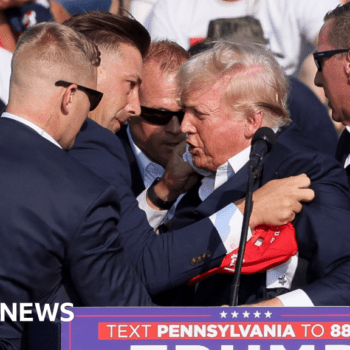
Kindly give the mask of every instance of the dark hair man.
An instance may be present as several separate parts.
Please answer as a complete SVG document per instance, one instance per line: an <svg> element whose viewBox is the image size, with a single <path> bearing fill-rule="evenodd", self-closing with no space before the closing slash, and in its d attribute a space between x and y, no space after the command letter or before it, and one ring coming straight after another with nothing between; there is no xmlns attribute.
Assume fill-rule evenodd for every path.
<svg viewBox="0 0 350 350"><path fill-rule="evenodd" d="M350 37L349 33L350 25L350 2L334 9L327 14L324 19L325 22L320 31L317 52L314 53L315 62L318 70L315 76L315 84L324 89L325 94L328 99L328 104L332 112L332 118L336 121L341 123L347 127L343 132L339 141L336 157L343 164L346 169L349 183L350 183L350 169L348 166L350 163L350 136L349 132L350 124L349 84L350 74Z"/></svg>

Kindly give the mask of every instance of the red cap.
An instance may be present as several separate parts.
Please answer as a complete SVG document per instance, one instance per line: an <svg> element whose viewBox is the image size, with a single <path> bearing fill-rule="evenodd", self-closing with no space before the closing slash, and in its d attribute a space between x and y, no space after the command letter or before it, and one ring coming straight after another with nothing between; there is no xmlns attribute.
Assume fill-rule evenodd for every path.
<svg viewBox="0 0 350 350"><path fill-rule="evenodd" d="M291 257L297 253L298 248L295 236L295 230L292 224L288 222L288 224L280 226L258 225L252 234L254 236L248 241L246 245L242 269L241 274L251 274L265 271L269 269L287 262ZM212 269L191 279L188 283L188 285L192 285L216 274L225 273L234 273L238 250L238 248L225 256L220 266Z"/></svg>

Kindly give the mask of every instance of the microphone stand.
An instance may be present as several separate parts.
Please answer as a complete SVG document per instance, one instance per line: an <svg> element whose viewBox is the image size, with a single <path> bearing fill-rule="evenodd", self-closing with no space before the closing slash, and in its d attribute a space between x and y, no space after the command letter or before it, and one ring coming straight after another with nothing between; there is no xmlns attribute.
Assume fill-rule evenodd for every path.
<svg viewBox="0 0 350 350"><path fill-rule="evenodd" d="M241 272L246 244L247 237L250 217L252 212L253 204L252 196L253 192L253 185L255 180L260 176L260 172L258 168L254 168L251 161L249 163L249 169L247 189L246 198L242 228L239 247L236 263L235 271L233 281L233 283L231 287L230 306L238 306L238 294L240 283Z"/></svg>

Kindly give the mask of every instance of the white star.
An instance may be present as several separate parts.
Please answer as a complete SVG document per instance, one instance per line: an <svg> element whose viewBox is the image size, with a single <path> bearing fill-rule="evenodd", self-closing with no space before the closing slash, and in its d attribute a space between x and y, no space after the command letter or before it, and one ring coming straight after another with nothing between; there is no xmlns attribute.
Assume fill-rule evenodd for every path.
<svg viewBox="0 0 350 350"><path fill-rule="evenodd" d="M227 313L224 311L221 313L220 312L221 318L226 318Z"/></svg>
<svg viewBox="0 0 350 350"><path fill-rule="evenodd" d="M255 318L260 318L261 313L258 311L257 310L254 314Z"/></svg>
<svg viewBox="0 0 350 350"><path fill-rule="evenodd" d="M239 314L239 313L235 311L231 313L232 317L233 318L237 318Z"/></svg>
<svg viewBox="0 0 350 350"><path fill-rule="evenodd" d="M266 318L271 318L272 313L268 311L265 313Z"/></svg>
<svg viewBox="0 0 350 350"><path fill-rule="evenodd" d="M250 312L249 314L246 310L243 314L244 318L249 318Z"/></svg>

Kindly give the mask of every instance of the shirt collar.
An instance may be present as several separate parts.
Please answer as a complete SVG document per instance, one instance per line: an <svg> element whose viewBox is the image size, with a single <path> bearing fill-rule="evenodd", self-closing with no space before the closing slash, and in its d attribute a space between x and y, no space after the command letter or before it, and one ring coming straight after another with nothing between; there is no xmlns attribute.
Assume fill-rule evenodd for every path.
<svg viewBox="0 0 350 350"><path fill-rule="evenodd" d="M158 177L162 177L164 173L164 168L160 165L151 161L134 142L131 135L129 128L128 126L127 129L126 129L130 144L132 148L136 158L142 177L145 181L145 173L151 169L152 169L152 174L154 178Z"/></svg>
<svg viewBox="0 0 350 350"><path fill-rule="evenodd" d="M251 148L251 146L248 146L248 147L239 153L229 159L228 162L232 168L235 173L236 173L248 162Z"/></svg>
<svg viewBox="0 0 350 350"><path fill-rule="evenodd" d="M251 146L250 146L245 149L239 153L232 157L225 163L218 167L218 168L215 174L214 187L214 189L216 189L227 181L236 173L248 162Z"/></svg>
<svg viewBox="0 0 350 350"><path fill-rule="evenodd" d="M54 144L58 147L62 149L61 145L50 135L38 126L30 121L28 120L13 114L7 112L3 112L5 113L2 113L1 117L5 117L11 119L12 119L26 125L35 131L43 137L49 141Z"/></svg>
<svg viewBox="0 0 350 350"><path fill-rule="evenodd" d="M347 131L350 133L350 126L346 126Z"/></svg>

